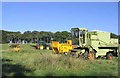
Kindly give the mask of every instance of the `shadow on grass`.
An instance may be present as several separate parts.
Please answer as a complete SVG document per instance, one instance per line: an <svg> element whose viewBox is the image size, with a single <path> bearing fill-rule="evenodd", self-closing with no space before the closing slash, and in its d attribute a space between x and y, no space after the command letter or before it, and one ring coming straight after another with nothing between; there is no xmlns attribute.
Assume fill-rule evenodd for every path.
<svg viewBox="0 0 120 78"><path fill-rule="evenodd" d="M60 76L54 73L47 73L44 77L44 78L53 77L53 76L56 77L56 76L63 77L65 75L61 76ZM74 74L69 74L70 75L64 77L68 77L71 78L78 75ZM59 74L59 73L58 72L58 74Z"/></svg>
<svg viewBox="0 0 120 78"><path fill-rule="evenodd" d="M5 62L10 62L14 60L6 59L3 58L2 60L3 64Z"/></svg>
<svg viewBox="0 0 120 78"><path fill-rule="evenodd" d="M54 78L52 77L58 78L56 77L61 78L65 78L63 77L68 78L118 78L120 77L112 76L45 76L42 78Z"/></svg>
<svg viewBox="0 0 120 78"><path fill-rule="evenodd" d="M10 64L10 63L12 60L6 59L2 59L3 63L2 61L2 77L11 76L26 76L25 73L28 73L32 71L31 69L28 69L23 66L19 64ZM8 62L9 62L9 63L8 63Z"/></svg>
<svg viewBox="0 0 120 78"><path fill-rule="evenodd" d="M60 77L58 78L62 77L61 78L65 77L66 78L67 77L72 78L76 77L75 78L77 77L84 78L120 78L117 76L103 76L99 74L98 76L79 76L75 74L72 73L66 76L62 75L64 76L56 76L55 73L47 73L44 77L44 78L48 78L49 76L49 78L54 77Z"/></svg>

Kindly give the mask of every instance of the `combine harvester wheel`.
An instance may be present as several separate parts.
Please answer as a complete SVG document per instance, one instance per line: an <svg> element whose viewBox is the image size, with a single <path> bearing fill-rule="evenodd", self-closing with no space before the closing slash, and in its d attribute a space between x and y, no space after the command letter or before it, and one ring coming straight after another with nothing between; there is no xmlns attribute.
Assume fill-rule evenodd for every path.
<svg viewBox="0 0 120 78"><path fill-rule="evenodd" d="M113 57L112 53L108 53L106 57L106 59L112 60L113 58Z"/></svg>

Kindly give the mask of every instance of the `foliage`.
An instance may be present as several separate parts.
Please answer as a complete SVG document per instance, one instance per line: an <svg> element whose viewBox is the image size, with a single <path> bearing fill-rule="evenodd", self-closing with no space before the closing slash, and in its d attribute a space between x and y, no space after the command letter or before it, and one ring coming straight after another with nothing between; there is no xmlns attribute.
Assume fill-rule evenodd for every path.
<svg viewBox="0 0 120 78"><path fill-rule="evenodd" d="M23 40L28 43L32 43L30 42L35 43L38 41L36 40L44 41L48 43L50 43L52 38L57 41L64 42L67 40L65 39L70 39L70 33L66 31L53 33L51 32L39 31L41 32L37 31L31 31L33 32L29 31L25 31L22 35L21 32L12 32L8 31L0 30L2 35L2 38L0 43L8 43L10 41L14 42L14 43L19 41L22 42Z"/></svg>
<svg viewBox="0 0 120 78"><path fill-rule="evenodd" d="M65 31L59 32L59 31L54 34L54 39L55 41L59 41L59 42L63 43L67 40L70 39L70 34L71 36L70 32Z"/></svg>
<svg viewBox="0 0 120 78"><path fill-rule="evenodd" d="M118 38L118 35L117 35L113 33L111 33L111 38Z"/></svg>

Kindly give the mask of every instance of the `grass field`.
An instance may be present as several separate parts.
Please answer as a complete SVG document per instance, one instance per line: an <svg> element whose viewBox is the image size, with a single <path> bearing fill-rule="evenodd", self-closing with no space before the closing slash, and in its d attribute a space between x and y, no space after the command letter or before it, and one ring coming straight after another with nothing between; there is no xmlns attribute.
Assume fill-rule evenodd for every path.
<svg viewBox="0 0 120 78"><path fill-rule="evenodd" d="M54 53L50 50L37 50L32 47L28 44L21 45L21 49L20 52L13 52L9 46L7 45L9 44L2 44L2 51L1 49L2 55L2 75L5 76L118 76L118 58L114 57L112 61L110 60L102 59L91 61L80 58L71 58L73 57L66 56L62 54L52 54Z"/></svg>

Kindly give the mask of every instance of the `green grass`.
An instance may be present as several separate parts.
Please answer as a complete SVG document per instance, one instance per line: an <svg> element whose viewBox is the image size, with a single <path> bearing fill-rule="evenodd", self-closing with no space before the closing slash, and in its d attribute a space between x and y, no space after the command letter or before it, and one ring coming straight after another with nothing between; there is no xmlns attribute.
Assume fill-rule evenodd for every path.
<svg viewBox="0 0 120 78"><path fill-rule="evenodd" d="M0 49L5 50L11 49L10 48L8 44L0 44L1 48Z"/></svg>
<svg viewBox="0 0 120 78"><path fill-rule="evenodd" d="M118 51L120 55L120 43L118 46Z"/></svg>
<svg viewBox="0 0 120 78"><path fill-rule="evenodd" d="M21 49L20 52L13 52L10 47L6 44L4 44L3 43L2 48L5 51L2 51L2 55L3 63L2 61L3 70L2 72L3 76L20 76L18 75L25 76L118 76L118 58L114 58L112 61L103 59L95 60L93 61L85 60L81 58L74 58L66 56L62 54L52 54L54 53L50 50L37 50L32 47L29 45L21 45Z"/></svg>

